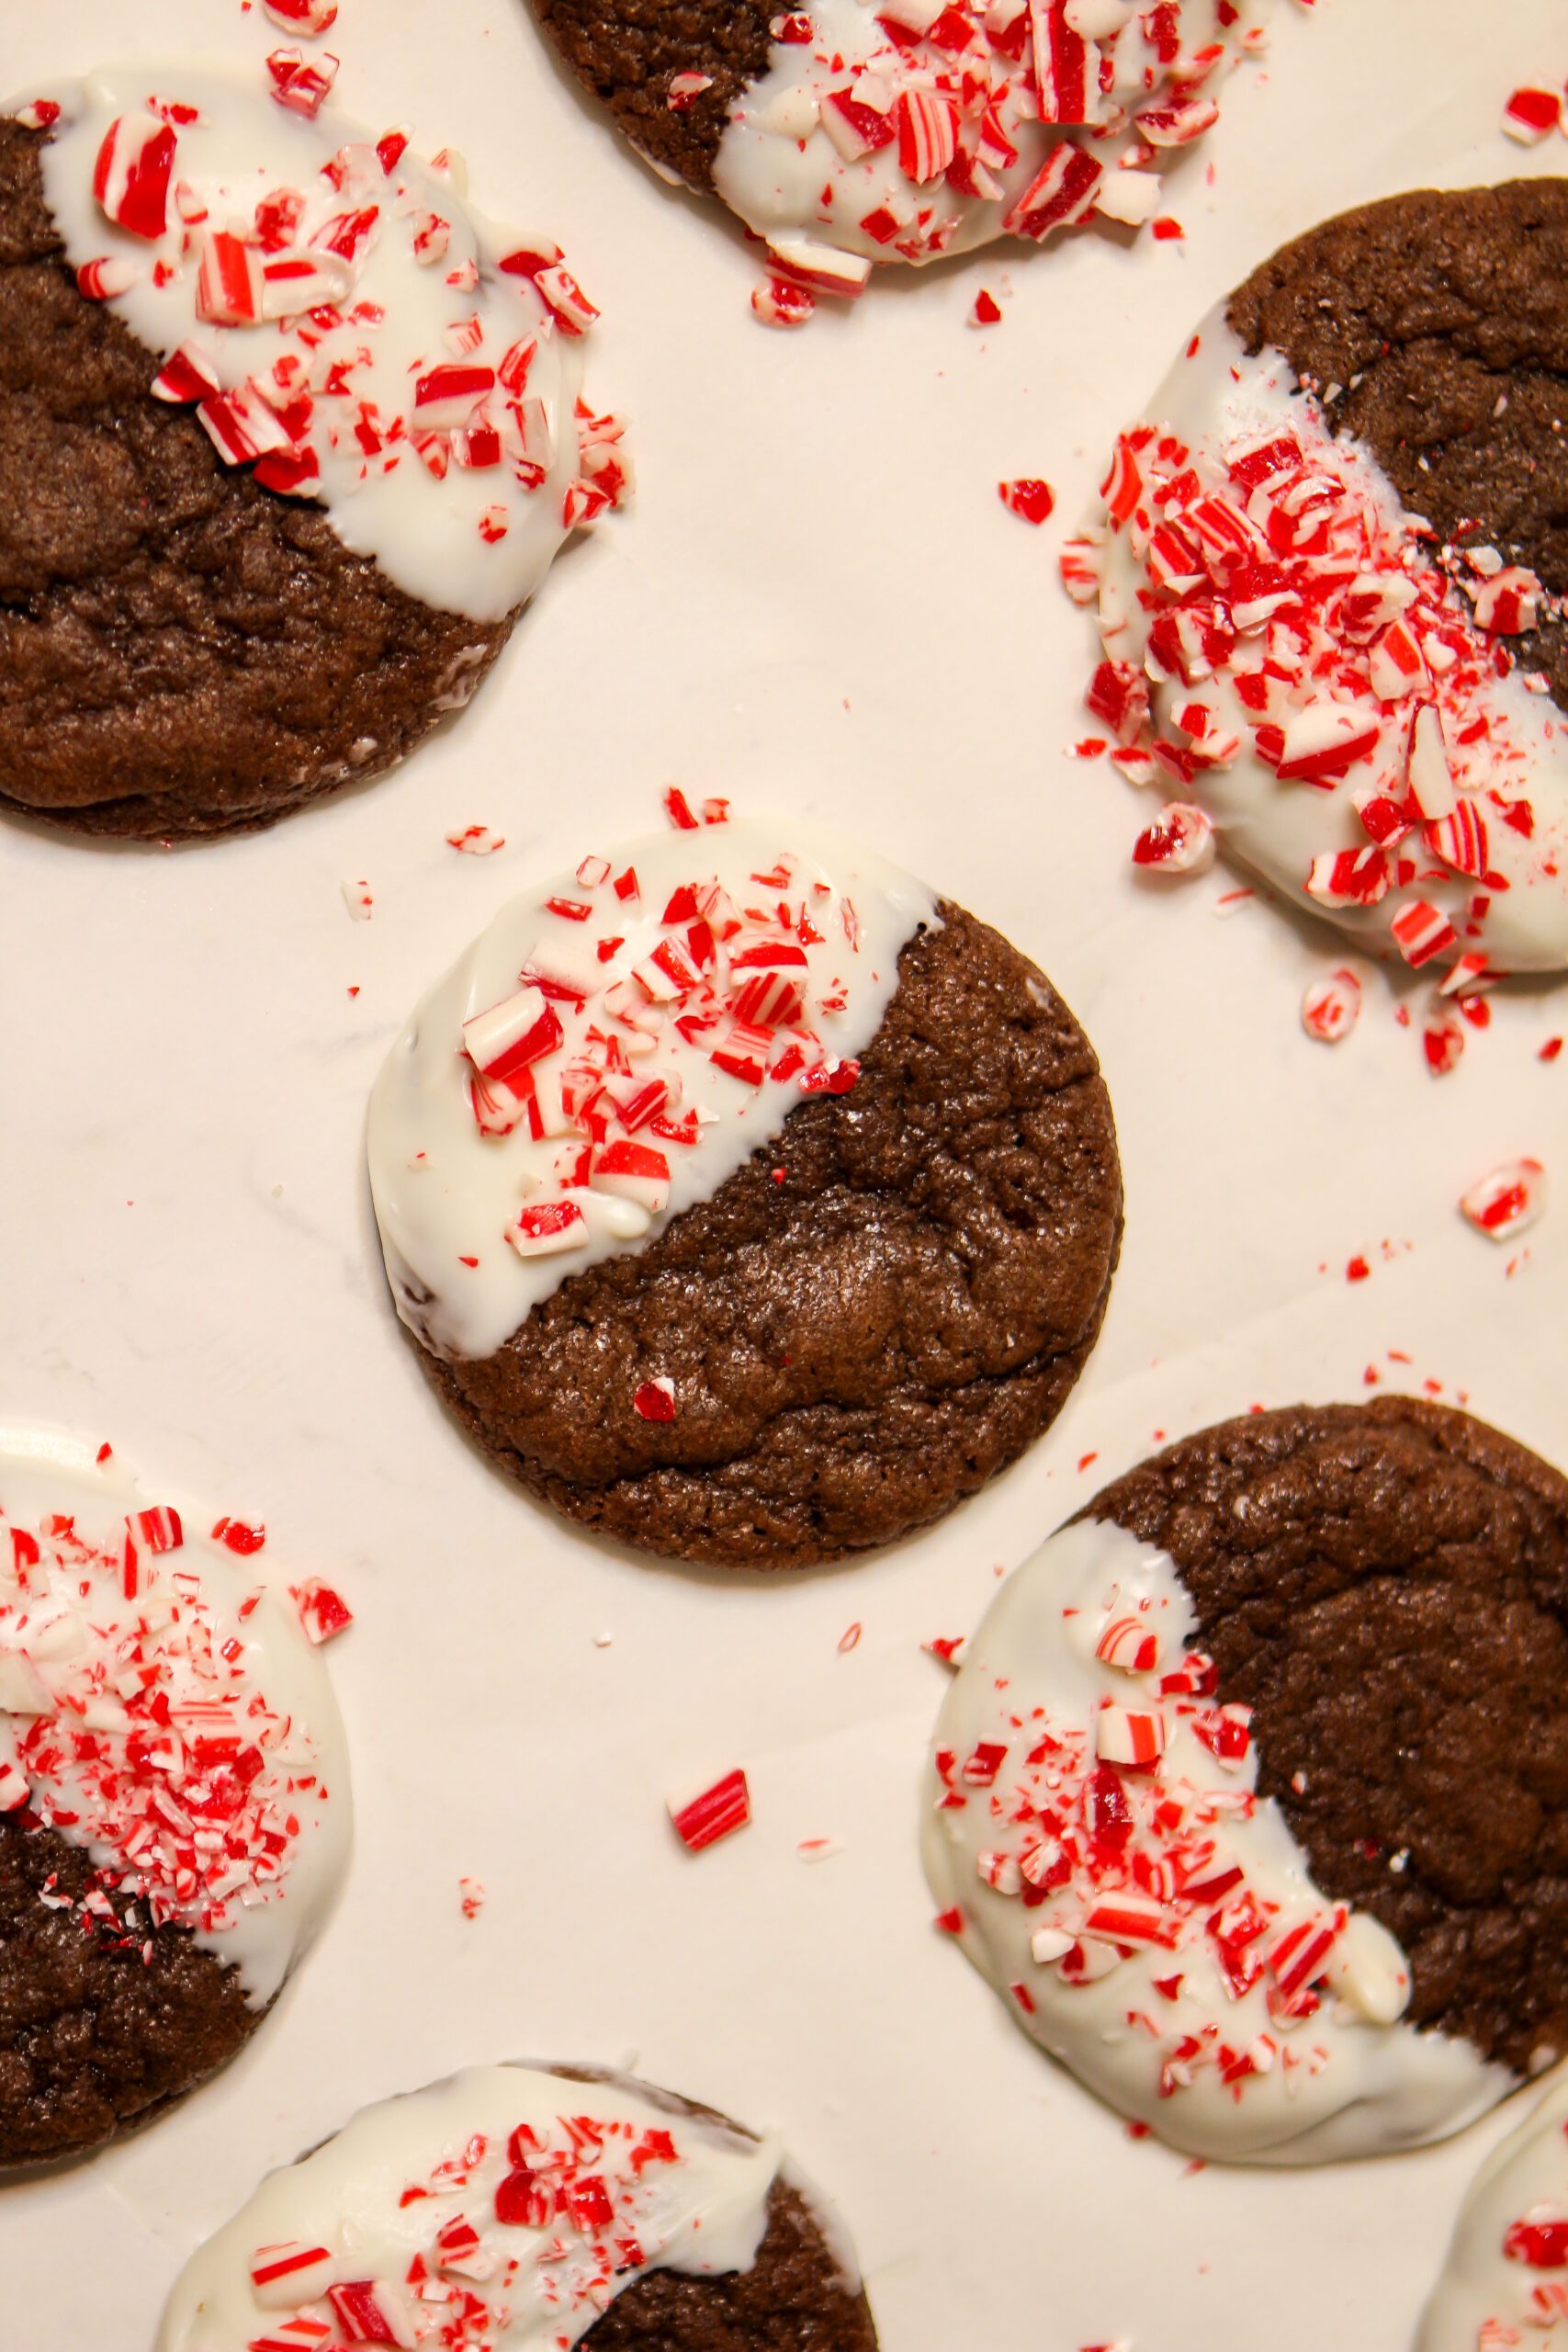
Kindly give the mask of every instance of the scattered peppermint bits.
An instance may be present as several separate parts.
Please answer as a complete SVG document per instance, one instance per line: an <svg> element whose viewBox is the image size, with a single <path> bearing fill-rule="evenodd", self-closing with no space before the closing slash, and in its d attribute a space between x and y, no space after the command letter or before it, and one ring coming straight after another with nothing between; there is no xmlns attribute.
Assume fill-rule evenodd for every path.
<svg viewBox="0 0 1568 2352"><path fill-rule="evenodd" d="M402 586L443 608L498 619L527 599L564 537L621 504L632 487L621 422L581 398L581 363L573 349L598 315L553 245L515 245L467 211L446 157L422 163L401 130L375 140L327 107L338 60L321 50L284 47L267 57L265 95L182 66L164 68L158 96L111 69L59 98L51 167L89 180L110 249L70 254L85 295L116 304L141 340L159 352L153 396L191 409L221 459L278 497L354 505L354 544L373 554ZM267 13L291 33L316 41L335 13L321 0L280 0ZM280 139L276 107L310 127Z"/></svg>
<svg viewBox="0 0 1568 2352"><path fill-rule="evenodd" d="M769 2196L783 2153L630 2081L570 2079L533 2068L468 2067L444 2082L364 2112L299 2164L269 2177L235 2217L197 2253L173 2289L167 2338L220 2344L232 2352L350 2352L356 2345L425 2348L425 2352L491 2352L502 2343L567 2352L644 2272L665 2266L725 2271L742 2267L766 2225Z"/></svg>
<svg viewBox="0 0 1568 2352"><path fill-rule="evenodd" d="M1546 1203L1546 1180L1543 1163L1532 1158L1523 1158L1500 1165L1469 1189L1461 1198L1460 1208L1466 1220L1477 1230L1498 1243L1510 1240L1539 1220Z"/></svg>
<svg viewBox="0 0 1568 2352"><path fill-rule="evenodd" d="M483 1882L470 1875L459 1876L458 1883L461 1915L465 1920L471 1922L479 1917L486 1899L487 1891Z"/></svg>
<svg viewBox="0 0 1568 2352"><path fill-rule="evenodd" d="M680 1062L654 1053L666 1038L751 1090L779 1084L800 1095L847 1093L856 1084L859 1065L828 1052L814 1017L843 1008L847 975L857 951L858 920L852 902L807 880L788 855L749 877L754 896L739 904L694 860L693 878L667 894L651 939L635 869L591 856L578 868L577 895L546 902L558 928L542 933L513 994L462 1025L472 1116L482 1136L500 1140L522 1126L534 1142L558 1144L547 1168L530 1171L529 1193L508 1236L520 1256L553 1255L584 1249L604 1216L627 1237L648 1230L670 1200L673 1159L694 1148L713 1118L686 1104ZM672 1381L658 1374L635 1387L634 1408L644 1420L671 1421L677 1411ZM665 799L676 831L697 833L725 820L726 803L705 802L700 819L676 786ZM615 978L634 911L647 951ZM829 945L834 965L814 970L810 950Z"/></svg>
<svg viewBox="0 0 1568 2352"><path fill-rule="evenodd" d="M793 12L774 19L771 73L737 102L716 164L716 189L767 244L771 275L752 300L757 314L773 324L794 322L780 297L856 299L878 265L924 261L1007 234L1039 243L1096 217L1137 228L1158 210L1162 162L1202 135L1218 116L1212 92L1234 56L1254 46L1243 0L1084 8L1058 0L897 0L874 11ZM993 297L982 290L971 317L978 326L1000 317Z"/></svg>
<svg viewBox="0 0 1568 2352"><path fill-rule="evenodd" d="M672 1801L669 1807L671 1822L680 1839L692 1852L699 1851L749 1825L751 1818L749 1787L744 1770L737 1768L707 1789L678 1807Z"/></svg>
<svg viewBox="0 0 1568 2352"><path fill-rule="evenodd" d="M80 1908L83 1930L136 1949L150 1925L177 1924L243 1962L248 1997L268 2000L288 1966L287 1953L256 1945L258 1927L289 1890L303 1840L315 1837L332 1798L322 1736L336 1727L304 1720L299 1635L288 1632L299 1663L281 1646L288 1620L256 1615L264 1594L235 1582L233 1567L188 1538L180 1512L169 1506L131 1508L116 1521L113 1497L73 1484L62 1490L74 1509L12 1519L0 1512L0 1807L93 1848L100 1864ZM69 1907L66 1897L45 1894L51 1908Z"/></svg>
<svg viewBox="0 0 1568 2352"><path fill-rule="evenodd" d="M1513 648L1551 604L1539 580L1484 546L1437 547L1431 528L1401 510L1388 481L1354 443L1335 441L1314 396L1298 396L1279 355L1234 360L1234 405L1210 386L1229 330L1212 321L1161 396L1192 430L1144 423L1119 437L1103 486L1105 532L1070 542L1062 558L1064 584L1077 602L1098 602L1104 651L1085 701L1115 739L1111 758L1134 783L1156 778L1238 832L1238 852L1302 903L1385 937L1411 969L1466 962L1472 989L1502 964L1524 969L1568 961L1568 890L1553 778L1562 724L1522 692Z"/></svg>
<svg viewBox="0 0 1568 2352"><path fill-rule="evenodd" d="M475 823L446 835L446 844L460 854L478 856L492 855L506 847L505 837L495 834L489 826Z"/></svg>

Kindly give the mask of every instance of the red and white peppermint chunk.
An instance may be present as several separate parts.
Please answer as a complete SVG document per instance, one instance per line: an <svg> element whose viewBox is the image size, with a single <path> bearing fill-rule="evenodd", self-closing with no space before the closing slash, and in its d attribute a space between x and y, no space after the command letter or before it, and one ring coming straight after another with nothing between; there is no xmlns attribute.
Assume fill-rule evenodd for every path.
<svg viewBox="0 0 1568 2352"><path fill-rule="evenodd" d="M1508 136L1522 145L1536 145L1563 125L1563 95L1557 89L1541 85L1525 85L1516 89L1505 104L1502 127Z"/></svg>
<svg viewBox="0 0 1568 2352"><path fill-rule="evenodd" d="M1171 803L1163 808L1154 824L1137 836L1132 853L1134 865L1139 869L1178 876L1195 875L1208 869L1215 860L1214 825L1203 809L1192 804Z"/></svg>
<svg viewBox="0 0 1568 2352"><path fill-rule="evenodd" d="M335 2279L338 2261L331 2250L324 2245L291 2241L257 2248L250 2267L251 2291L256 2302L265 2309L288 2309L317 2300Z"/></svg>
<svg viewBox="0 0 1568 2352"><path fill-rule="evenodd" d="M1343 966L1307 985L1302 1002L1302 1023L1308 1035L1320 1042L1337 1043L1348 1036L1359 1017L1363 991L1359 975Z"/></svg>
<svg viewBox="0 0 1568 2352"><path fill-rule="evenodd" d="M94 176L94 195L107 218L130 234L152 243L163 236L166 229L171 182L177 144L175 130L159 116L147 113L117 118L99 148Z"/></svg>
<svg viewBox="0 0 1568 2352"><path fill-rule="evenodd" d="M669 1808L672 1824L682 1843L692 1851L700 1851L749 1824L751 1819L749 1787L744 1770L737 1768L693 1798L679 1805L671 1802Z"/></svg>
<svg viewBox="0 0 1568 2352"><path fill-rule="evenodd" d="M1494 1169L1463 1194L1459 1204L1465 1218L1479 1231L1497 1242L1508 1241L1535 1223L1544 1209L1546 1199L1546 1174L1541 1161L1525 1156Z"/></svg>
<svg viewBox="0 0 1568 2352"><path fill-rule="evenodd" d="M283 28L308 37L316 37L330 29L336 20L338 13L337 0L264 0L265 12Z"/></svg>

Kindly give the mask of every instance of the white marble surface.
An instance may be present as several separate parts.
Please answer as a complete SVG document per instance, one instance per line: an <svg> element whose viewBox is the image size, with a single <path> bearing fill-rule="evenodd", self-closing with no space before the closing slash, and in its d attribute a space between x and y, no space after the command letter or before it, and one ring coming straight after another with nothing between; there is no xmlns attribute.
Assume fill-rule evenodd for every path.
<svg viewBox="0 0 1568 2352"><path fill-rule="evenodd" d="M1405 2343L1466 2178L1503 2119L1426 2156L1302 2177L1201 2173L1124 2132L1023 2040L931 1928L912 1833L919 1768L942 1677L917 1643L972 1623L993 1581L1100 1480L1171 1434L1261 1400L1352 1396L1388 1348L1549 1453L1568 1460L1559 1351L1568 1261L1568 1069L1534 1053L1568 1018L1568 991L1507 997L1456 1075L1433 1084L1376 977L1355 1039L1326 1051L1297 1027L1301 986L1339 950L1256 904L1219 921L1220 875L1165 892L1134 887L1124 859L1152 804L1069 757L1090 632L1055 588L1057 523L1033 533L997 503L998 478L1043 471L1075 514L1119 417L1136 409L1194 318L1258 257L1328 209L1416 181L1504 177L1522 162L1495 126L1517 80L1568 72L1560 1L1280 0L1272 63L1237 77L1208 153L1172 184L1186 243L983 254L785 339L753 325L739 233L637 166L556 74L516 0L343 0L344 102L469 153L479 199L558 233L606 318L592 355L593 392L632 414L644 487L632 514L566 559L472 710L398 775L249 842L177 854L73 848L17 825L2 828L5 1333L0 1415L49 1416L115 1440L147 1473L267 1522L276 1552L342 1584L359 1617L332 1661L355 1751L359 1843L350 1885L321 1947L241 2063L155 2130L72 2176L0 2194L6 2352L138 2352L179 2261L252 2186L366 2101L467 2063L530 2052L618 2060L784 2133L854 2223L888 2352L1066 2352L1123 2335L1151 2352L1312 2352ZM1097 1040L1117 1105L1130 1204L1126 1251L1102 1344L1067 1414L1023 1465L934 1533L868 1565L771 1589L649 1568L566 1531L489 1475L444 1420L397 1329L377 1261L359 1149L367 1086L416 994L531 872L647 827L670 780L861 832L1001 926L1046 966ZM0 81L83 67L112 51L260 47L266 29L229 0L0 0ZM1517 1275L1457 1217L1459 1191L1520 1150L1544 1158L1561 1192ZM696 1860L673 1848L661 1798L739 1761L752 1774L756 1826ZM494 860L456 857L443 835L478 820L509 838ZM964 321L979 284L1004 300L1006 324L979 336ZM375 917L350 922L338 886L366 875ZM460 1916L460 1872L490 1888L477 1921ZM807 1869L794 1843L816 1834L844 1850Z"/></svg>

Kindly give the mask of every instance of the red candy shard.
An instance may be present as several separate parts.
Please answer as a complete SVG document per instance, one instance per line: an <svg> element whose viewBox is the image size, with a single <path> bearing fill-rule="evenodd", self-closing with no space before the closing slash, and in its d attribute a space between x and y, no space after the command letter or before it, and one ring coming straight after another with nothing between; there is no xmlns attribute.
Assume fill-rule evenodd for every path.
<svg viewBox="0 0 1568 2352"><path fill-rule="evenodd" d="M748 1825L751 1817L748 1782L743 1770L738 1768L680 1808L670 1805L671 1818L678 1836L690 1850L698 1851Z"/></svg>

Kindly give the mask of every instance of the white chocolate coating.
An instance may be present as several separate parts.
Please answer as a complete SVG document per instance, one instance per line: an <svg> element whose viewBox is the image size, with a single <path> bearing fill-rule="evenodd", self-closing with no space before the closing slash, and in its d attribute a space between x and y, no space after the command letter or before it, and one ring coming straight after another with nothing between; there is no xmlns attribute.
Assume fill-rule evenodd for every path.
<svg viewBox="0 0 1568 2352"><path fill-rule="evenodd" d="M328 1677L287 1595L268 1592L260 1563L210 1540L201 1519L186 1510L178 1542L160 1551L132 1526L135 1564L127 1566L127 1520L158 1505L113 1458L99 1464L86 1446L52 1434L0 1429L0 1804L20 1804L88 1850L109 1887L125 1891L142 1921L173 1918L238 1973L250 2006L265 2007L314 1937L346 1870L352 1822L346 1744Z"/></svg>
<svg viewBox="0 0 1568 2352"><path fill-rule="evenodd" d="M660 942L688 936L687 923L661 921L676 890L716 880L743 926L709 971L721 994L737 981L728 958L758 929L747 914L784 902L814 917L803 967L805 1027L779 1027L762 1047L771 1074L797 1037L810 1035L807 1067L853 1060L874 1039L896 987L899 949L936 911L926 888L880 860L804 828L730 823L668 832L622 846L592 888L569 872L512 901L428 995L393 1046L371 1095L367 1135L371 1182L386 1262L401 1317L438 1352L479 1359L498 1350L569 1274L654 1237L777 1136L803 1094L795 1078L751 1083L710 1058L729 1029L727 1018L688 1037L677 1023L703 997L628 1008L642 1026L629 1027L615 1011ZM618 1038L637 1083L664 1080L676 1120L697 1119L695 1142L672 1144L643 1125L635 1137L668 1159L668 1196L660 1207L592 1182L562 1191L555 1171L576 1161L588 1132L560 1113L560 1076L590 1048L593 1029ZM481 1133L476 1120L463 1023L524 988L525 965L575 971L587 993L580 1004L554 999L564 1038L534 1073L542 1095L553 1082L555 1107L537 1140L522 1123L506 1135ZM568 1200L581 1211L574 1248L522 1257L508 1238L526 1204ZM581 922L549 911L551 899L591 908ZM638 894L619 899L614 878L633 869ZM760 884L786 856L793 864L778 888ZM607 937L622 943L602 962L595 943Z"/></svg>
<svg viewBox="0 0 1568 2352"><path fill-rule="evenodd" d="M1508 2348L1559 2339L1568 2321L1568 2069L1560 2068L1523 2123L1495 2148L1478 2170L1459 2215L1445 2263L1423 2317L1416 2352L1508 2352Z"/></svg>
<svg viewBox="0 0 1568 2352"><path fill-rule="evenodd" d="M468 206L453 178L405 153L386 171L367 130L329 103L310 119L273 101L261 77L174 62L110 67L27 96L57 102L63 111L41 153L46 196L73 267L107 255L135 275L111 306L145 345L164 359L185 347L230 391L266 384L288 408L272 370L303 367L316 404L302 438L321 469L317 491L340 539L425 604L479 621L497 622L529 599L570 531L564 503L581 469L574 407L583 377L580 342L558 332L550 307L529 278L501 273L496 263L520 243ZM299 194L303 209L288 254L317 256L333 282L336 325L301 328L298 316L225 325L197 317L202 239L213 227L252 233L258 202L279 189ZM458 460L444 426L423 458L414 440L413 387L433 369L456 363L494 372L511 349L536 345L526 379L539 478L516 464L522 447L502 385L470 408L468 423L494 422L502 433L501 462L470 468ZM197 122L179 123L165 234L151 241L109 220L94 195L95 162L117 120L143 121L152 97L200 109ZM332 223L358 211L375 215L367 242L352 259L326 248ZM447 243L431 264L416 258L415 233L427 217L442 223ZM374 413L371 450L359 438L367 403Z"/></svg>
<svg viewBox="0 0 1568 2352"><path fill-rule="evenodd" d="M1178 82L1211 99L1257 13L1256 0L1224 10L1220 0L1179 0L1178 55L1164 55L1129 0L1067 0L1067 13L1089 43L1089 84L1109 84L1057 121L1042 121L1030 10L1019 0L962 8L975 27L971 47L903 46L889 37L871 0L816 0L807 9L815 35L806 42L773 40L767 70L741 96L727 127L714 168L715 187L731 209L787 260L812 246L884 263L965 251L994 240L1072 124L1103 168L1106 217L1142 223L1155 210L1156 172L1121 172L1117 158L1129 152L1146 164L1133 120L1139 112L1168 107ZM823 124L823 101L845 89L886 116L902 93L952 95L959 106L959 151L974 151L981 169L918 181L904 172L897 137L864 154L848 157ZM942 0L906 0L897 12L901 23L928 28L943 14ZM1156 165L1169 149L1153 148Z"/></svg>
<svg viewBox="0 0 1568 2352"><path fill-rule="evenodd" d="M1239 738L1237 755L1208 763L1168 788L1207 812L1226 852L1302 909L1315 912L1370 946L1398 947L1397 923L1419 904L1434 910L1453 933L1434 961L1483 953L1494 972L1558 969L1568 963L1568 718L1548 695L1529 689L1517 666L1499 678L1493 666L1500 642L1476 628L1469 604L1436 568L1382 468L1352 439L1330 437L1318 408L1278 351L1247 356L1220 308L1201 324L1194 355L1179 360L1146 411L1152 424L1177 437L1204 483L1240 505L1225 460L1280 432L1294 435L1312 475L1337 488L1362 571L1354 585L1418 596L1427 643L1449 666L1382 697L1375 687L1394 681L1372 670L1373 630L1341 631L1340 607L1331 605L1310 676L1270 693L1267 718L1287 728L1306 710L1338 705L1344 726L1376 731L1371 746L1330 786L1280 779L1256 749L1260 712L1242 701L1236 688L1269 657L1292 673L1300 661L1290 612L1243 630L1229 658L1186 681L1150 655L1151 619L1172 600L1150 589L1147 524L1160 515L1145 495L1126 525L1110 529L1100 558L1100 624L1107 656L1149 676L1154 733L1186 747L1178 714L1195 703L1208 710L1214 736ZM1452 781L1446 803L1484 826L1484 881L1452 865L1429 830L1417 824L1390 845L1392 885L1375 905L1329 904L1305 888L1314 859L1373 849L1359 808L1404 799L1412 769L1411 725L1423 705L1434 710ZM1185 461L1175 457L1156 462L1161 481ZM1353 553L1337 568L1357 571Z"/></svg>
<svg viewBox="0 0 1568 2352"><path fill-rule="evenodd" d="M532 2346L568 2352L623 2290L654 2267L706 2277L751 2268L766 2228L769 2193L780 2168L780 2147L671 2109L645 2086L617 2080L581 2083L524 2066L482 2066L365 2110L315 2153L269 2176L238 2213L192 2256L170 2294L155 2352L243 2352L300 2312L332 2322L332 2287L368 2281L403 2346L453 2340L438 2335L464 2293L482 2308L460 2340L511 2352ZM297 2302L286 2281L256 2292L251 2274L260 2250L293 2247L322 2256L303 2278L309 2294ZM534 2173L548 2219L499 2218L496 2194L515 2172L514 2154Z"/></svg>
<svg viewBox="0 0 1568 2352"><path fill-rule="evenodd" d="M1258 1756L1241 1715L1160 1689L1162 1677L1180 1674L1196 1623L1191 1601L1169 1557L1111 1523L1082 1521L1061 1530L1005 1582L975 1635L939 1718L922 1835L927 1875L942 1912L963 1915L957 1941L1032 2037L1110 2104L1185 2152L1224 2161L1304 2163L1409 2148L1461 2129L1513 2088L1512 2077L1461 2041L1398 2022L1409 1996L1408 1966L1397 1944L1371 1917L1335 1905L1321 1894L1277 1804L1257 1798ZM1164 1750L1147 1770L1106 1760L1129 1728L1122 1716L1158 1722ZM1147 1641L1154 1661L1134 1671L1134 1644ZM1216 1753L1228 1725L1238 1754ZM1324 1940L1287 1942L1299 1927ZM1289 1974L1292 1948L1305 1973ZM1131 1830L1104 1827L1119 1813ZM1156 1824L1158 1806L1180 1816Z"/></svg>

